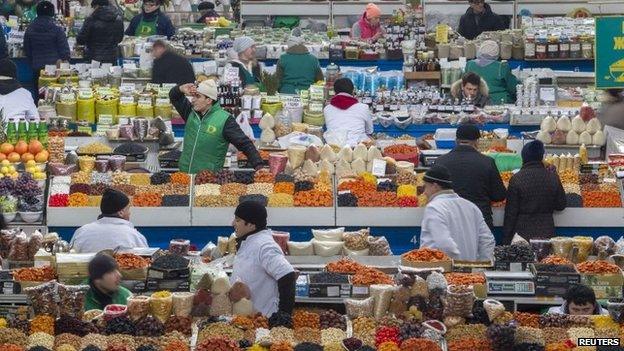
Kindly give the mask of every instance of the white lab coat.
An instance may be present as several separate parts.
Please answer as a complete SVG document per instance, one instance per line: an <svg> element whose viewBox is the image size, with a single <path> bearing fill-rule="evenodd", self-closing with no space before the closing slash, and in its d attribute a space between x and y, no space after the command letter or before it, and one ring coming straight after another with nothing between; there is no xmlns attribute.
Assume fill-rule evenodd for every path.
<svg viewBox="0 0 624 351"><path fill-rule="evenodd" d="M450 257L454 259L474 261L479 260L490 260L493 256L495 240L490 230L484 220L481 212L478 207L471 202L460 197L452 191L444 191L435 195L426 206L422 223L420 241L420 247L426 247L438 249L444 252Z"/></svg>
<svg viewBox="0 0 624 351"><path fill-rule="evenodd" d="M4 95L0 95L0 109L2 109L5 121L8 121L9 118L13 119L17 122L21 118L26 118L26 121L39 121L39 113L30 91L23 88L19 88L8 94Z"/></svg>
<svg viewBox="0 0 624 351"><path fill-rule="evenodd" d="M555 314L566 314L564 311L566 310L566 306L567 302L564 302L561 306L557 306L549 308L548 313ZM599 305L598 304L596 309L597 309L594 314L595 315L609 315L609 311L603 308Z"/></svg>
<svg viewBox="0 0 624 351"><path fill-rule="evenodd" d="M327 132L345 133L347 139L345 144L352 147L357 145L361 142L369 139L368 135L373 134L373 125L372 116L369 107L362 103L357 103L345 110L329 104L324 108L324 115Z"/></svg>
<svg viewBox="0 0 624 351"><path fill-rule="evenodd" d="M148 244L146 238L139 232L134 227L132 223L120 218L104 217L91 223L85 225L76 230L71 240L70 244L74 250L79 253L96 253L105 250L109 250L139 248L147 248Z"/></svg>
<svg viewBox="0 0 624 351"><path fill-rule="evenodd" d="M281 249L273 238L271 230L267 229L251 235L242 242L234 260L232 274L230 280L233 285L236 281L240 281L248 286L251 292L251 299L254 309L265 316L269 317L274 313L278 311L279 301L279 294L277 281L286 275L294 271L294 269L286 259Z"/></svg>

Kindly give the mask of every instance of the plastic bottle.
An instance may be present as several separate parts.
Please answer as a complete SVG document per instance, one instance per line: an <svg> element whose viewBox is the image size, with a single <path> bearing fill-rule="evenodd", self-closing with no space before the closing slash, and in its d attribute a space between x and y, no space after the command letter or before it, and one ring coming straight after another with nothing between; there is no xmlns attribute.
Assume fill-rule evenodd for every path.
<svg viewBox="0 0 624 351"><path fill-rule="evenodd" d="M18 124L17 134L18 140L22 140L26 141L28 137L27 123L25 118L24 117L20 117Z"/></svg>
<svg viewBox="0 0 624 351"><path fill-rule="evenodd" d="M29 142L33 140L37 140L38 138L38 133L37 122L33 119L31 119L28 123L28 128L27 137L26 141Z"/></svg>
<svg viewBox="0 0 624 351"><path fill-rule="evenodd" d="M15 122L12 118L10 118L8 123L7 130L7 140L10 144L14 145L17 143L18 139L18 135Z"/></svg>
<svg viewBox="0 0 624 351"><path fill-rule="evenodd" d="M37 133L38 135L38 139L47 150L48 142L48 129L47 122L43 120L39 122Z"/></svg>

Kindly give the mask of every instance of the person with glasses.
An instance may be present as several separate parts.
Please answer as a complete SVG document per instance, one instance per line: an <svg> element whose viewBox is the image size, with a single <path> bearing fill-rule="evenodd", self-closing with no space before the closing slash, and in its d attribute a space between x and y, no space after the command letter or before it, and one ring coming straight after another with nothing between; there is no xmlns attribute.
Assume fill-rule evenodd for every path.
<svg viewBox="0 0 624 351"><path fill-rule="evenodd" d="M174 35L176 30L168 16L163 13L160 8L162 4L162 0L143 0L142 12L133 18L125 32L125 34L129 36L146 37L156 35L166 36L169 40Z"/></svg>
<svg viewBox="0 0 624 351"><path fill-rule="evenodd" d="M484 0L469 0L470 6L460 20L458 29L458 33L468 40L472 40L478 36L483 32L488 31L496 31L505 29L504 23L501 17L493 12L490 5L486 4Z"/></svg>

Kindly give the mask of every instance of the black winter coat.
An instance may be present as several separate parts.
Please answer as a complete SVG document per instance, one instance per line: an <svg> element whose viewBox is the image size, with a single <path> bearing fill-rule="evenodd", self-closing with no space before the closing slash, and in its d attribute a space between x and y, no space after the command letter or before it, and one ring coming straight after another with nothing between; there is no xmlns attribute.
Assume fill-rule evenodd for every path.
<svg viewBox="0 0 624 351"><path fill-rule="evenodd" d="M471 146L465 145L458 145L451 152L438 158L435 164L444 166L449 170L453 184L453 189L459 196L468 200L477 205L483 214L484 219L490 228L493 228L493 223L491 203L504 200L506 196L506 190L495 163L494 159L484 155Z"/></svg>
<svg viewBox="0 0 624 351"><path fill-rule="evenodd" d="M522 169L510 179L505 210L504 231L504 243L510 243L514 234L518 234L526 239L549 239L555 235L555 229L552 212L564 210L566 206L566 196L560 180L557 174L545 168L542 162L530 162L523 165Z"/></svg>
<svg viewBox="0 0 624 351"><path fill-rule="evenodd" d="M56 65L58 60L68 61L70 58L70 50L64 29L59 26L52 17L46 16L38 16L28 27L25 33L23 41L25 54L34 70L40 70L46 65Z"/></svg>
<svg viewBox="0 0 624 351"><path fill-rule="evenodd" d="M86 57L99 62L116 64L118 55L118 44L122 41L124 33L122 14L117 9L112 6L103 6L98 8L86 19L80 32L77 37L77 43L86 46Z"/></svg>
<svg viewBox="0 0 624 351"><path fill-rule="evenodd" d="M186 83L191 83L195 82L195 76L192 65L186 58L168 50L159 58L154 60L152 71L152 82L157 84L170 83L174 83L178 85L182 85Z"/></svg>
<svg viewBox="0 0 624 351"><path fill-rule="evenodd" d="M3 59L8 57L8 49L6 41L5 34L1 25L0 26L0 59Z"/></svg>
<svg viewBox="0 0 624 351"><path fill-rule="evenodd" d="M490 5L484 4L485 8L485 12L479 15L475 14L470 7L460 19L458 30L459 34L469 40L471 40L475 38L483 32L488 31L496 31L505 29L504 24L501 17L492 12Z"/></svg>

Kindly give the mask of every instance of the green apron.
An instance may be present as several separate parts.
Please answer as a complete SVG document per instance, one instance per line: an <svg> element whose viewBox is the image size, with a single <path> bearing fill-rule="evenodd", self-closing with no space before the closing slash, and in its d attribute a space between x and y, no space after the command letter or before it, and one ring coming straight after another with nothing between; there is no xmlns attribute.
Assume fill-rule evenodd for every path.
<svg viewBox="0 0 624 351"><path fill-rule="evenodd" d="M135 36L140 37L146 37L154 35L158 34L157 33L157 27L158 17L154 18L156 19L152 21L145 21L142 15L141 18L140 22L137 27L135 32Z"/></svg>
<svg viewBox="0 0 624 351"><path fill-rule="evenodd" d="M225 161L229 143L223 136L225 124L230 115L216 103L201 119L197 112L193 111L188 118L186 122L184 138L184 147L179 162L179 167L180 171L192 174L198 173L202 170L218 171L222 169Z"/></svg>

